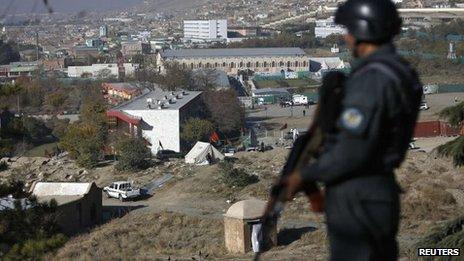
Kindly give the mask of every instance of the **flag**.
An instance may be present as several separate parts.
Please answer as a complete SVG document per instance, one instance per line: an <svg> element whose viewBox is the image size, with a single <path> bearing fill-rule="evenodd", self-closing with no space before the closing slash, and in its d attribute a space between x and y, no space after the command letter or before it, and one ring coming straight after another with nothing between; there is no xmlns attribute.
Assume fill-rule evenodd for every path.
<svg viewBox="0 0 464 261"><path fill-rule="evenodd" d="M159 142L159 147L162 149L164 149L162 144L160 140Z"/></svg>
<svg viewBox="0 0 464 261"><path fill-rule="evenodd" d="M219 137L217 133L214 131L210 137L210 142L215 143L219 141Z"/></svg>

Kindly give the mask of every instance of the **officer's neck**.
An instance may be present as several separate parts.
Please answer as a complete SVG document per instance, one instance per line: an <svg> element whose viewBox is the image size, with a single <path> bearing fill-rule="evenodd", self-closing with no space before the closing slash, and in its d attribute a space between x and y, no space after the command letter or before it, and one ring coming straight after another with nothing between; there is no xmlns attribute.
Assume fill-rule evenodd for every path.
<svg viewBox="0 0 464 261"><path fill-rule="evenodd" d="M362 58L368 56L378 50L380 46L376 44L368 43L362 42L364 43L359 43L356 48L356 51L357 57Z"/></svg>

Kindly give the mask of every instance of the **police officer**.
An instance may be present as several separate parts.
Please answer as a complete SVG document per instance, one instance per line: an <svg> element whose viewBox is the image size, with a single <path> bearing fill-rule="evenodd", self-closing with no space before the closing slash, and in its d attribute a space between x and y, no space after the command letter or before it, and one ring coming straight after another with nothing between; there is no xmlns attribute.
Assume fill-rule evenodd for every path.
<svg viewBox="0 0 464 261"><path fill-rule="evenodd" d="M394 171L404 159L414 128L422 95L422 87L414 70L396 52L391 39L400 32L401 21L394 5L391 0L347 0L336 12L335 22L346 27L347 33L344 37L356 60L352 67L352 71L344 85L344 96L336 134L328 139L318 160L292 173L286 180L289 200L297 192L302 190L305 182L319 182L325 184L325 209L331 252L331 260L396 260L398 256L398 248L396 238L399 222L399 197L400 189L394 177Z"/></svg>

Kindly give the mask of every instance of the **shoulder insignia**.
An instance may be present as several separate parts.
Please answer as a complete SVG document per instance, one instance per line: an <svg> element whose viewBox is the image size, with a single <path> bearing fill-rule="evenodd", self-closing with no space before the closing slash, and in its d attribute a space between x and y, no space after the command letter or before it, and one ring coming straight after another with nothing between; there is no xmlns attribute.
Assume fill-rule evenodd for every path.
<svg viewBox="0 0 464 261"><path fill-rule="evenodd" d="M355 108L348 108L343 111L342 115L341 120L343 127L344 127L349 130L355 130L360 127L364 119L364 115L363 114L359 109Z"/></svg>

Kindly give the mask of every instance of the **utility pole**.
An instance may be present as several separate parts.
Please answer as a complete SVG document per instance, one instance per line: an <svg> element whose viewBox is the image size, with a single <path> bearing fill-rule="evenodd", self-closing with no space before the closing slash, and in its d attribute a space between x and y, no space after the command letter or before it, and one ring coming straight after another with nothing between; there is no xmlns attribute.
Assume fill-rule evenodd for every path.
<svg viewBox="0 0 464 261"><path fill-rule="evenodd" d="M38 62L40 57L39 44L39 35L37 30L36 33L36 59Z"/></svg>

